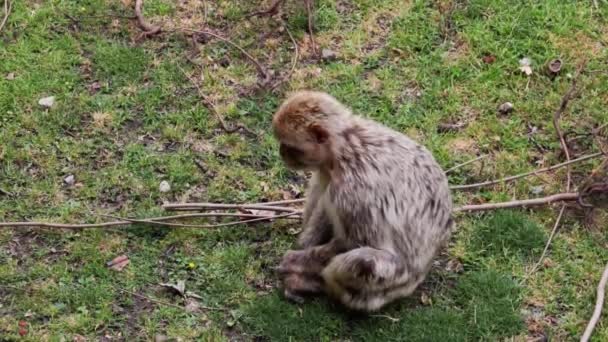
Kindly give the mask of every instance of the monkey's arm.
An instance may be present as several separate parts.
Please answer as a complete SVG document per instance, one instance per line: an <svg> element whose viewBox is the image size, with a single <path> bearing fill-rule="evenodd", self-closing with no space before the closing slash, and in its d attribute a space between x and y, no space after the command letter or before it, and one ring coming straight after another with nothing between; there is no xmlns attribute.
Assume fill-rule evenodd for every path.
<svg viewBox="0 0 608 342"><path fill-rule="evenodd" d="M320 245L329 241L332 236L332 228L331 223L321 204L316 205L298 238L298 242L297 243L300 248L308 248Z"/></svg>
<svg viewBox="0 0 608 342"><path fill-rule="evenodd" d="M298 239L298 246L301 248L307 248L328 242L332 236L332 228L329 218L324 210L321 199L326 190L326 186L318 174L314 174L310 182L310 187L307 195L307 199L303 214L303 230Z"/></svg>

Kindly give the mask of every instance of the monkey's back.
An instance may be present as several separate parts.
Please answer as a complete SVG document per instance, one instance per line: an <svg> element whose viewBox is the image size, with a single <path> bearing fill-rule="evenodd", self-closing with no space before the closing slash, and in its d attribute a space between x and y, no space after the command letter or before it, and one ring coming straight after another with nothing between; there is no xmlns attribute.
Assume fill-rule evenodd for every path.
<svg viewBox="0 0 608 342"><path fill-rule="evenodd" d="M329 195L337 213L343 223L345 238L352 243L388 250L407 261L409 267L425 272L438 249L448 239L452 226L452 202L447 179L444 172L427 149L404 135L376 122L357 117L353 126L341 133L345 143L340 152L339 175L329 186Z"/></svg>

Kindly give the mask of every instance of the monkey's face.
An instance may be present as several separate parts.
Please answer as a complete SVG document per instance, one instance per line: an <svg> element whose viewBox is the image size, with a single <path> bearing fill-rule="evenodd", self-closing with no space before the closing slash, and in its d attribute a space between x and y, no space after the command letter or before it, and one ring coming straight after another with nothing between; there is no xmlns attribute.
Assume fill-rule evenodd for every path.
<svg viewBox="0 0 608 342"><path fill-rule="evenodd" d="M314 146L316 145L311 143L297 144L291 144L281 143L280 145L279 152L282 159L289 168L297 170L316 170L324 164L325 160L322 146Z"/></svg>

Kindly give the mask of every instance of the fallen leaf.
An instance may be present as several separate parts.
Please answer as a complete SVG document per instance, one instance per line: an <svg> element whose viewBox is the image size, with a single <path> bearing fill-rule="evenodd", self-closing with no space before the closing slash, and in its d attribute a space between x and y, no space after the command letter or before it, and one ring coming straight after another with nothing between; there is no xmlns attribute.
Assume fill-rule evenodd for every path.
<svg viewBox="0 0 608 342"><path fill-rule="evenodd" d="M482 61L487 64L491 64L495 62L496 61L496 57L492 55L485 55L482 57Z"/></svg>
<svg viewBox="0 0 608 342"><path fill-rule="evenodd" d="M176 284L166 283L160 283L159 285L168 289L172 290L178 294L183 297L185 293L185 280L178 280Z"/></svg>
<svg viewBox="0 0 608 342"><path fill-rule="evenodd" d="M109 268L118 271L122 271L130 262L130 261L126 255L120 255L112 260L106 264Z"/></svg>
<svg viewBox="0 0 608 342"><path fill-rule="evenodd" d="M519 61L520 65L520 70L528 76L529 76L532 74L532 70L531 66L532 62L530 58L526 57L524 58L523 58Z"/></svg>
<svg viewBox="0 0 608 342"><path fill-rule="evenodd" d="M41 98L38 102L39 105L46 108L50 108L54 105L55 99L55 97L53 96L48 96L50 97Z"/></svg>

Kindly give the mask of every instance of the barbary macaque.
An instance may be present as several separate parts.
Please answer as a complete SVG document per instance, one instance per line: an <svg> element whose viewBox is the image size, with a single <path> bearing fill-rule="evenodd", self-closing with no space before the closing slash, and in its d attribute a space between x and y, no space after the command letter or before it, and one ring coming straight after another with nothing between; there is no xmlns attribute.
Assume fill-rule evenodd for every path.
<svg viewBox="0 0 608 342"><path fill-rule="evenodd" d="M424 279L440 249L449 238L453 228L452 199L445 174L428 150L402 134L371 120L355 115L335 98L323 92L299 91L285 100L273 117L273 133L280 143L280 155L289 169L313 171L303 215L303 230L298 239L299 250L287 251L278 269L281 275L286 297L300 301L305 294L326 293L351 309L369 312L377 310L396 299L410 295Z"/></svg>

